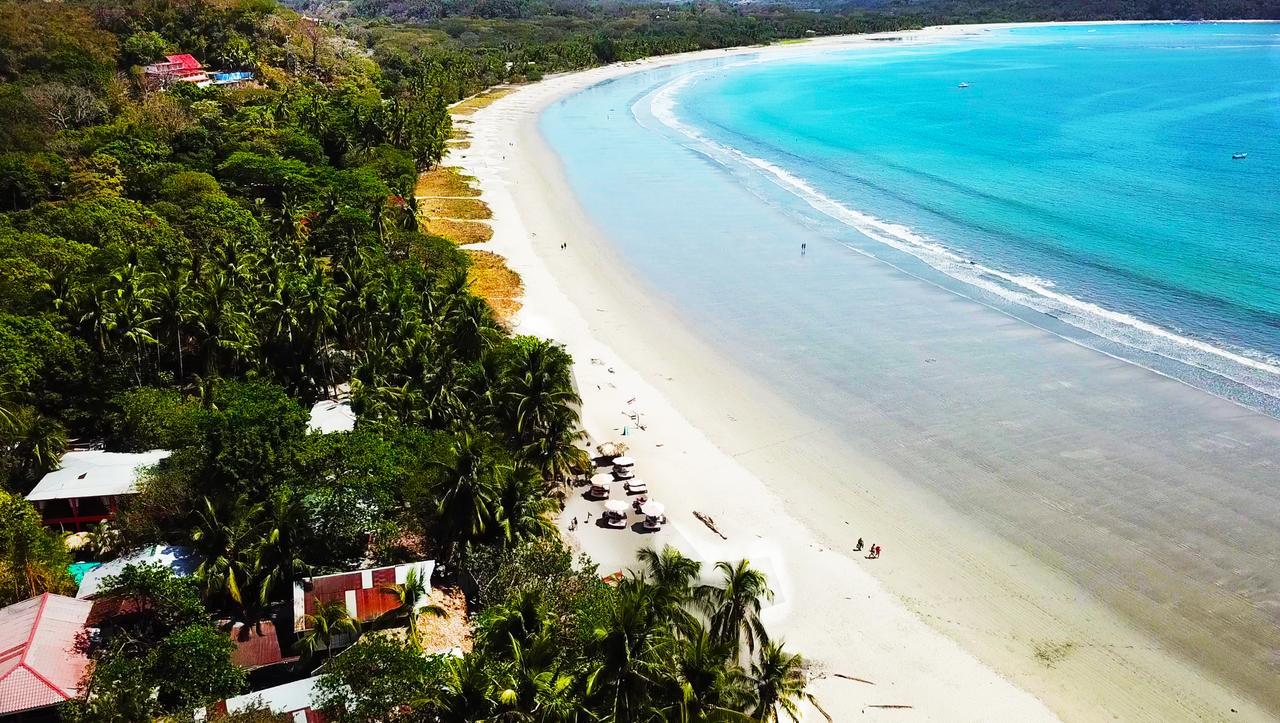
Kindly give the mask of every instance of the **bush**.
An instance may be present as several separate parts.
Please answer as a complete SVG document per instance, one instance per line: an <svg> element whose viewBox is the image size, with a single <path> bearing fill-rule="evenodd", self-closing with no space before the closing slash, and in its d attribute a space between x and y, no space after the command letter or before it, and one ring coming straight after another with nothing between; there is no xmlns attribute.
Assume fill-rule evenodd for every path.
<svg viewBox="0 0 1280 723"><path fill-rule="evenodd" d="M185 397L177 391L145 387L118 394L111 403L117 410L112 416L112 422L109 428L108 447L115 451L141 451L153 449L174 450L201 444L201 424L204 412L197 400Z"/></svg>

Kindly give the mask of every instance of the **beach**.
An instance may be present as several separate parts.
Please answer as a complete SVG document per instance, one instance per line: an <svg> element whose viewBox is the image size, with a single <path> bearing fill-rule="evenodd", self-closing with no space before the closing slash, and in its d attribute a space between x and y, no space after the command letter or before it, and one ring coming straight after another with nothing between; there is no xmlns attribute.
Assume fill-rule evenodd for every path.
<svg viewBox="0 0 1280 723"><path fill-rule="evenodd" d="M1267 719L1267 711L1213 676L1215 652L1206 640L1207 659L1190 661L1115 611L1123 602L1099 600L1062 571L1068 567L994 533L998 519L975 525L982 504L966 509L914 485L872 445L850 443L860 429L836 433L771 390L749 365L731 358L690 328L680 311L638 279L580 206L538 127L540 112L561 98L611 78L695 59L682 56L612 66L546 80L523 88L472 115L471 146L445 160L475 176L493 215L494 240L477 247L500 254L523 279L525 294L515 330L561 341L573 356L586 429L594 441L626 441L653 498L665 502L671 525L653 536L582 525L565 536L600 564L602 574L629 566L639 545L675 544L709 568L715 561L745 558L768 573L777 596L764 615L771 631L813 663L813 691L834 719L991 720L1086 720ZM1040 343L1038 330L997 314L957 307L991 333ZM785 54L871 42L864 38L840 38L794 46L701 53L699 59L745 52ZM1113 359L1087 357L1100 377L1128 386L1131 366ZM910 42L925 42L981 29L952 28L901 34ZM851 550L858 537L884 546L884 557L872 561ZM572 497L561 525L600 506ZM868 283L886 281L895 270L867 267ZM712 516L724 540L694 517L694 510ZM1088 349L1061 349L1085 362ZM1177 395L1153 379L1153 393ZM1227 413L1204 401L1207 414ZM935 294L922 283L912 293Z"/></svg>

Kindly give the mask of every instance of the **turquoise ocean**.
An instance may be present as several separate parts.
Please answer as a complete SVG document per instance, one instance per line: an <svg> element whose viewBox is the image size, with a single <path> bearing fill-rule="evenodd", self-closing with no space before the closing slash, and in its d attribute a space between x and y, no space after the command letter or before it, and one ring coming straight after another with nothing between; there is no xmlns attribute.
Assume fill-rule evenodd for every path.
<svg viewBox="0 0 1280 723"><path fill-rule="evenodd" d="M1065 26L976 30L945 40L914 42L912 37L821 50L798 47L641 69L567 96L543 110L538 125L576 198L632 280L718 353L864 458L892 472L891 484L918 490L1054 568L1177 651L1280 711L1273 686L1280 669L1280 271L1280 23ZM847 501L799 513L834 522L830 544L839 545L840 519L877 521L852 472ZM914 595L929 595L929 578L903 567L890 583Z"/></svg>
<svg viewBox="0 0 1280 723"><path fill-rule="evenodd" d="M734 254L734 234L758 234L767 223L735 194L747 189L759 204L804 225L808 238L778 231L778 244L829 243L911 265L925 264L925 276L1021 314L1048 315L1066 336L1273 415L1280 414L1280 25L1210 23L1036 27L991 30L945 43L874 47L776 59L738 58L629 76L570 98L545 113L543 129L592 215L660 287L682 268L677 256L667 268L645 251L656 249L655 235L676 238L699 220L674 207L639 183L633 195L618 195L606 178L623 166L638 174L704 174L707 199L733 205L736 213L716 228L725 238L681 245L697 253ZM710 162L693 169L689 153Z"/></svg>

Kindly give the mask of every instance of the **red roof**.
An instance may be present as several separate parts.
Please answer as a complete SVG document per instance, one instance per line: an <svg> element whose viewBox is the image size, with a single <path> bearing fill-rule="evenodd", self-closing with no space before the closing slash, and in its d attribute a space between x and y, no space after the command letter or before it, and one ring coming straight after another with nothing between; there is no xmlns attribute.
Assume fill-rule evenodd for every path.
<svg viewBox="0 0 1280 723"><path fill-rule="evenodd" d="M295 631L300 632L309 628L303 615L314 615L321 605L333 602L343 603L357 620L365 623L400 606L398 596L382 588L404 580L408 568L418 567L429 582L434 566L434 561L420 562L307 578L295 583L294 601Z"/></svg>
<svg viewBox="0 0 1280 723"><path fill-rule="evenodd" d="M87 656L75 649L77 636L83 628L93 605L91 601L46 593L40 596L0 609L0 716L53 705L76 696L88 662Z"/></svg>
<svg viewBox="0 0 1280 723"><path fill-rule="evenodd" d="M282 653L277 632L272 621L262 621L252 625L237 622L226 627L233 642L236 646L231 656L231 663L250 670L297 658L295 657L286 658Z"/></svg>
<svg viewBox="0 0 1280 723"><path fill-rule="evenodd" d="M177 63L181 65L183 71L198 71L202 69L203 65L190 54L166 55L167 60L172 63Z"/></svg>

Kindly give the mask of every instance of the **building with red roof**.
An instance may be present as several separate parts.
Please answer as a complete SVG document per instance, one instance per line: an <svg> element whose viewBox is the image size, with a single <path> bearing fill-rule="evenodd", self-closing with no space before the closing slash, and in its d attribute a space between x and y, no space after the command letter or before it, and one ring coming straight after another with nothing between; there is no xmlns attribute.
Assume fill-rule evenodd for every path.
<svg viewBox="0 0 1280 723"><path fill-rule="evenodd" d="M77 637L84 628L93 605L91 601L47 593L0 609L0 717L56 705L77 696L81 680L89 663L87 656L76 648Z"/></svg>
<svg viewBox="0 0 1280 723"><path fill-rule="evenodd" d="M160 85L167 85L175 81L193 82L199 85L206 85L210 83L210 78L203 65L190 54L167 55L165 61L150 64L143 67L143 71L148 79Z"/></svg>
<svg viewBox="0 0 1280 723"><path fill-rule="evenodd" d="M430 579L435 567L435 561L420 561L405 564L306 578L295 582L293 599L295 631L300 632L310 629L306 616L315 614L322 605L338 601L342 602L351 616L361 622L367 622L399 607L399 598L384 588L396 584L404 584L410 569L416 569L428 593L430 589ZM427 595L420 600L421 605L427 604Z"/></svg>

